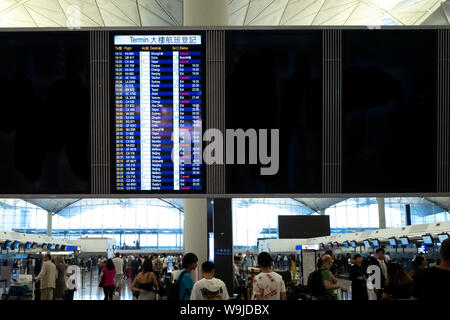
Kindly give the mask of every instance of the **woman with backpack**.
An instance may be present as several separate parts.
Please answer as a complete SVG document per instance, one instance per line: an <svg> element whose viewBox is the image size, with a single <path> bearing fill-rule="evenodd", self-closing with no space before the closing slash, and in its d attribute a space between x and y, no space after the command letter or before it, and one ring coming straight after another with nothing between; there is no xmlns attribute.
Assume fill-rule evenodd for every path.
<svg viewBox="0 0 450 320"><path fill-rule="evenodd" d="M178 300L190 300L190 298L194 284L190 273L197 268L198 259L196 255L192 253L188 253L183 257L182 268L178 273L175 284L173 285L177 290ZM174 298L170 291L169 294L169 300L173 300Z"/></svg>
<svg viewBox="0 0 450 320"><path fill-rule="evenodd" d="M142 265L142 271L137 275L132 284L131 290L136 293L138 293L138 300L155 300L156 296L155 292L158 288L158 282L154 273L153 274L153 269L152 260L146 259Z"/></svg>

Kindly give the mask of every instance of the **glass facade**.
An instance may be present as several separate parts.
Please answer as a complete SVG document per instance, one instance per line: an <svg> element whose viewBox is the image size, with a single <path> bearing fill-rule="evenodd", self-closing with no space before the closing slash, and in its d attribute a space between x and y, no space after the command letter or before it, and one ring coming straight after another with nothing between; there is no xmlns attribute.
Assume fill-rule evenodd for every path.
<svg viewBox="0 0 450 320"><path fill-rule="evenodd" d="M278 222L278 215L287 215L312 214L314 211L295 200L290 198L273 199L261 198L253 199L232 199L233 221L233 231L234 247L237 249L256 247L258 238L277 238Z"/></svg>
<svg viewBox="0 0 450 320"><path fill-rule="evenodd" d="M371 229L375 229L379 227L378 205L376 199L377 198L350 198L336 204L326 209L325 210L325 214L330 216L330 227L332 233L343 233L356 232Z"/></svg>
<svg viewBox="0 0 450 320"><path fill-rule="evenodd" d="M115 239L120 248L136 248L156 250L182 250L184 237L184 201L172 199L82 199L70 205L53 215L52 229L54 237L63 237L73 239L84 237L109 237ZM232 200L233 220L233 236L235 249L256 248L258 238L278 238L278 215L316 215L320 212L309 207L304 199L282 198L241 198ZM376 198L345 198L328 201L328 206L323 212L330 217L330 233L349 233L379 228L378 203ZM450 221L450 211L444 208L449 198L392 198L385 198L386 228L404 227L407 223L406 209L409 204L411 216L411 224L419 224ZM0 230L38 234L45 234L47 230L47 211L22 199L0 199ZM321 199L316 199L316 204L320 204Z"/></svg>
<svg viewBox="0 0 450 320"><path fill-rule="evenodd" d="M53 237L63 237L71 239L76 239L84 236L93 237L113 237L121 248L134 248L164 250L181 250L183 246L183 235L184 215L183 211L160 199L84 199L74 203L53 216L52 231ZM45 234L47 230L47 212L23 200L0 200L0 230Z"/></svg>
<svg viewBox="0 0 450 320"><path fill-rule="evenodd" d="M320 213L293 199L233 199L233 236L235 249L257 248L257 238L277 238L278 222L278 215L315 215ZM325 209L325 214L330 216L330 229L332 234L357 232L378 229L379 225L378 203L376 198L348 198L338 202ZM407 225L406 212L406 205L409 204L411 211L411 224L420 224L444 221L450 221L450 212L436 204L424 198L385 198L385 210L386 228L393 228Z"/></svg>
<svg viewBox="0 0 450 320"><path fill-rule="evenodd" d="M47 227L47 211L23 200L19 199L0 199L0 230L5 231L16 231L16 229L25 229L29 230L34 229L41 229L46 230L42 233L46 233Z"/></svg>

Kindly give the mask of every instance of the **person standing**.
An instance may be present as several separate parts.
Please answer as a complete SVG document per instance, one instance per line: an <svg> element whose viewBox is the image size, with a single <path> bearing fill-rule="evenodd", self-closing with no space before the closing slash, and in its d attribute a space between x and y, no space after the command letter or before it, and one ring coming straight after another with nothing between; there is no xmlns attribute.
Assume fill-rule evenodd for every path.
<svg viewBox="0 0 450 320"><path fill-rule="evenodd" d="M215 268L214 263L207 261L202 264L202 274L204 278L196 282L192 290L191 300L228 300L229 298L228 292L226 286L222 280L215 278Z"/></svg>
<svg viewBox="0 0 450 320"><path fill-rule="evenodd" d="M389 263L391 259L390 256L390 252L386 252L385 259L386 262Z"/></svg>
<svg viewBox="0 0 450 320"><path fill-rule="evenodd" d="M44 264L43 262L42 267L39 275L35 279L35 281L40 281L40 295L41 293L40 300L53 300L53 296L54 290L56 286L57 273L57 269L55 265L51 260L51 254L46 254L43 258Z"/></svg>
<svg viewBox="0 0 450 320"><path fill-rule="evenodd" d="M427 268L427 261L425 257L421 256L417 256L413 261L412 266L412 268L409 274L412 279L415 279L415 275L421 271Z"/></svg>
<svg viewBox="0 0 450 320"><path fill-rule="evenodd" d="M245 277L247 277L248 273L248 268L254 266L254 258L252 254L249 250L247 250L243 262L243 269Z"/></svg>
<svg viewBox="0 0 450 320"><path fill-rule="evenodd" d="M127 262L127 258L124 254L122 257L123 265L123 272L125 278L126 275L126 270Z"/></svg>
<svg viewBox="0 0 450 320"><path fill-rule="evenodd" d="M334 262L333 258L330 255L326 254L322 257L322 265L319 270L321 275L321 279L323 282L326 291L324 295L316 298L319 300L339 300L338 294L337 294L336 290L340 288L343 292L347 292L347 289L338 283L337 279L333 276L330 270L333 266Z"/></svg>
<svg viewBox="0 0 450 320"><path fill-rule="evenodd" d="M377 296L377 300L381 300L382 296L382 293L386 282L387 276L387 262L385 256L385 252L383 248L379 248L376 250L376 254L377 258L375 264L376 265L380 268L381 272L381 289L377 289L375 288L374 290Z"/></svg>
<svg viewBox="0 0 450 320"><path fill-rule="evenodd" d="M139 272L139 260L138 256L134 256L136 257L133 257L132 262L131 260L132 276L131 278L133 281Z"/></svg>
<svg viewBox="0 0 450 320"><path fill-rule="evenodd" d="M171 274L171 278L170 282L173 283L174 283L177 278L177 276L179 272L179 270L178 265L174 265L173 268L173 270Z"/></svg>
<svg viewBox="0 0 450 320"><path fill-rule="evenodd" d="M162 265L163 270L162 268L162 270L163 274L167 274L168 269L169 265L169 260L166 256L166 254L162 254L162 259L161 257Z"/></svg>
<svg viewBox="0 0 450 320"><path fill-rule="evenodd" d="M239 268L240 261L238 256L234 256L234 260L233 269L234 276L233 289L234 293L236 293L240 294L241 289L242 279L241 274Z"/></svg>
<svg viewBox="0 0 450 320"><path fill-rule="evenodd" d="M113 263L116 271L114 279L115 290L119 295L119 300L120 298L123 281L124 274L123 271L123 261L120 257L120 253L118 252L117 252L112 260Z"/></svg>
<svg viewBox="0 0 450 320"><path fill-rule="evenodd" d="M238 253L239 261L239 265L238 263L239 271L242 272L243 268L243 257L241 252Z"/></svg>
<svg viewBox="0 0 450 320"><path fill-rule="evenodd" d="M132 269L132 264L133 258L132 256L128 256L126 266L126 270L125 274L127 279L133 279L134 281Z"/></svg>
<svg viewBox="0 0 450 320"><path fill-rule="evenodd" d="M132 284L131 290L135 292L139 292L138 300L155 300L156 296L155 292L158 288L158 283L155 275L153 271L152 261L150 259L146 259L142 266L142 271L137 275Z"/></svg>
<svg viewBox="0 0 450 320"><path fill-rule="evenodd" d="M347 262L347 266L346 264L347 268L346 269L349 274L350 270L354 263L354 259L353 261L350 254L347 254L346 258Z"/></svg>
<svg viewBox="0 0 450 320"><path fill-rule="evenodd" d="M102 256L99 256L98 259L98 275L100 276L102 270L104 266L104 264Z"/></svg>
<svg viewBox="0 0 450 320"><path fill-rule="evenodd" d="M254 281L253 288L253 300L286 300L287 296L284 282L281 276L277 273L273 272L272 268L273 264L273 260L269 253L263 252L258 255L258 263L260 267L261 273L257 275Z"/></svg>
<svg viewBox="0 0 450 320"><path fill-rule="evenodd" d="M103 268L99 278L103 278L103 284L104 296L105 294L104 300L113 300L115 282L116 268L112 260L109 258L106 262L106 267Z"/></svg>
<svg viewBox="0 0 450 320"><path fill-rule="evenodd" d="M190 273L197 268L198 259L196 255L192 253L187 253L183 258L182 264L182 268L177 275L176 281L180 281L179 290L178 294L179 300L190 300L191 294L194 284Z"/></svg>
<svg viewBox="0 0 450 320"><path fill-rule="evenodd" d="M387 264L387 278L386 282L385 287L382 294L382 300L410 299L411 295L411 289L413 282L412 278L404 271L403 264L397 261L394 261Z"/></svg>
<svg viewBox="0 0 450 320"><path fill-rule="evenodd" d="M412 299L426 300L431 302L442 301L450 301L450 239L445 239L441 244L440 252L441 260L440 264L434 267L428 268L418 272L415 276L412 292Z"/></svg>
<svg viewBox="0 0 450 320"><path fill-rule="evenodd" d="M63 299L65 295L65 290L67 289L66 284L66 266L62 257L61 256L57 256L56 258L55 256L55 263L57 271L57 277L55 285L55 300L63 300Z"/></svg>
<svg viewBox="0 0 450 320"><path fill-rule="evenodd" d="M354 257L354 265L350 266L349 279L352 283L351 285L352 291L352 300L356 300L361 301L368 300L368 295L367 291L366 280L363 269L362 264L363 259L361 255L357 254Z"/></svg>
<svg viewBox="0 0 450 320"><path fill-rule="evenodd" d="M163 264L160 258L155 254L153 258L153 266L154 272L157 278L159 279L161 277L161 273L163 268Z"/></svg>

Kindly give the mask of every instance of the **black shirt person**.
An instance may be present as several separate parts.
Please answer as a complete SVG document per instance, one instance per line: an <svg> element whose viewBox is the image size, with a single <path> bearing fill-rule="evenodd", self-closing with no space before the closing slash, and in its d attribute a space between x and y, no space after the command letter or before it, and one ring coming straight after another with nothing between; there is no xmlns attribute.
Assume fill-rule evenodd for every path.
<svg viewBox="0 0 450 320"><path fill-rule="evenodd" d="M440 250L441 262L438 266L426 269L419 272L415 275L415 279L412 291L412 299L427 300L431 301L442 300L450 301L450 239L447 239L442 242Z"/></svg>
<svg viewBox="0 0 450 320"><path fill-rule="evenodd" d="M364 273L363 269L362 264L363 259L361 255L357 254L354 257L355 264L350 268L349 276L349 280L352 281L352 300L357 300L359 301L364 300L368 300L368 296L366 284L366 278L364 277Z"/></svg>
<svg viewBox="0 0 450 320"><path fill-rule="evenodd" d="M385 300L408 299L411 297L411 289L413 281L411 277L405 271L403 267L403 262L399 261L388 262L387 269L387 279L386 284L384 290L382 294L382 299Z"/></svg>

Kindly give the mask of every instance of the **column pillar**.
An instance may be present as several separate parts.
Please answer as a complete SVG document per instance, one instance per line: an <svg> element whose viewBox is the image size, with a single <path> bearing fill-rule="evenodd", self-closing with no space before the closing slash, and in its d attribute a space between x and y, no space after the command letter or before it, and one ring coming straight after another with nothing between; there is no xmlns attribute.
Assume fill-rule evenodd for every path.
<svg viewBox="0 0 450 320"><path fill-rule="evenodd" d="M47 234L50 238L52 235L52 213L53 212L49 211L47 213Z"/></svg>
<svg viewBox="0 0 450 320"><path fill-rule="evenodd" d="M379 219L379 228L381 229L385 229L386 227L385 207L385 203L384 198L380 197L381 198L377 198L378 207Z"/></svg>
<svg viewBox="0 0 450 320"><path fill-rule="evenodd" d="M323 210L319 210L319 215L325 215L325 209L321 209Z"/></svg>
<svg viewBox="0 0 450 320"><path fill-rule="evenodd" d="M200 264L208 260L208 228L207 199L185 199L184 220L184 252L193 252L198 256ZM183 22L184 26L224 26L228 25L228 15L227 0L184 0L183 5ZM209 229L214 228L216 219L210 215L209 222ZM201 273L198 267L197 272L198 278L201 278ZM231 220L226 222L232 229ZM231 274L232 277L232 270L230 270Z"/></svg>
<svg viewBox="0 0 450 320"><path fill-rule="evenodd" d="M184 253L194 253L198 258L199 267L196 272L196 276L193 276L194 281L201 278L201 272L199 272L201 264L208 259L208 249L207 242L208 244L207 215L207 199L184 199Z"/></svg>
<svg viewBox="0 0 450 320"><path fill-rule="evenodd" d="M233 232L232 209L232 198L223 198L219 199L214 199L213 210L214 241L215 252L214 257L217 278L221 279L226 285L229 294L233 293Z"/></svg>
<svg viewBox="0 0 450 320"><path fill-rule="evenodd" d="M224 26L228 25L228 15L227 0L184 0L183 5L183 22L184 26Z"/></svg>
<svg viewBox="0 0 450 320"><path fill-rule="evenodd" d="M406 220L406 225L409 226L412 224L411 221L412 223L411 219L411 215L410 204L406 204L405 206Z"/></svg>

